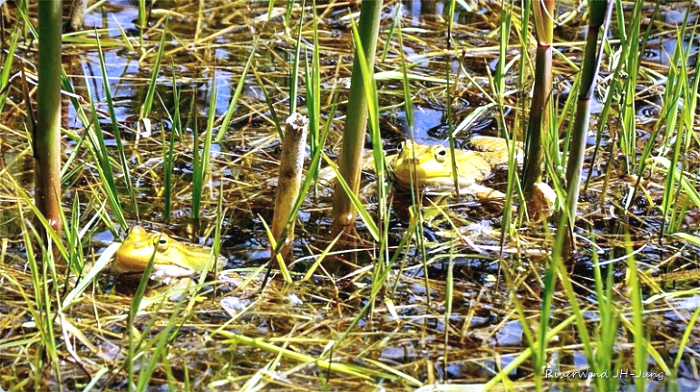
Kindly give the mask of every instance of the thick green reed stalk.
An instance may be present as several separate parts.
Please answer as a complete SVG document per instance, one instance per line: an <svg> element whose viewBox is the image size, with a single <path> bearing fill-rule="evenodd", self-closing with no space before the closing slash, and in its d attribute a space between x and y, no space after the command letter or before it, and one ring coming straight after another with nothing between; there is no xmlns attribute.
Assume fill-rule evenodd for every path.
<svg viewBox="0 0 700 392"><path fill-rule="evenodd" d="M549 115L550 97L552 86L552 53L554 0L543 0L533 2L537 43L536 56L535 81L528 125L527 146L527 153L523 178L523 189L527 202L532 198L534 186L542 180L544 152L542 144L543 136L549 122Z"/></svg>
<svg viewBox="0 0 700 392"><path fill-rule="evenodd" d="M355 56L352 73L348 107L342 149L339 160L339 171L353 193L357 194L359 190L362 161L362 156L368 112L368 105L366 97L365 84L363 80L359 56ZM380 22L380 16L383 0L368 0L362 2L359 24L360 39L369 70L373 73L377 40ZM354 223L357 213L349 197L339 183L335 188L332 214L335 228L340 229L350 228Z"/></svg>
<svg viewBox="0 0 700 392"><path fill-rule="evenodd" d="M51 1L40 1L38 5L38 25L39 43L38 60L37 125L34 136L36 203L55 232L59 235L61 228L60 197L61 193L60 170L61 163L60 159L61 143L60 123L61 117L61 98L60 93L62 64L61 60L62 26L62 0L53 0Z"/></svg>
<svg viewBox="0 0 700 392"><path fill-rule="evenodd" d="M592 96L603 53L603 45L598 46L599 32L601 27L605 25L602 37L605 37L612 7L612 0L606 1L588 1L590 19L584 56L577 107L570 144L570 151L566 170L567 192L566 208L568 212L567 227L566 233L572 233L576 214L577 203L580 187L579 181L583 165L584 156L589 129L590 110L592 101ZM573 244L573 238L569 238L568 244Z"/></svg>

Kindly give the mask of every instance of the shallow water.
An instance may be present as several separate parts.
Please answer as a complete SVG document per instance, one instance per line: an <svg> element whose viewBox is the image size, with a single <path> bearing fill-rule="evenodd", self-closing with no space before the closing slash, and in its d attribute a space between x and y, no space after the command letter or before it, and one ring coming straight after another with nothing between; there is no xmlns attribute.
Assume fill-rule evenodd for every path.
<svg viewBox="0 0 700 392"><path fill-rule="evenodd" d="M271 222L280 144L262 88L281 119L288 115L288 94L297 25L284 26L285 8L275 7L276 16L266 23L267 2L202 2L203 14L198 18L199 3L157 2L140 46L137 3L119 1L88 13L84 24L99 29L116 116L133 184L137 210L131 209L123 174L116 160L113 168L127 222L174 234L176 239L210 246L220 191L224 202L221 248L230 268L255 267L269 261L269 245L262 220ZM502 208L466 197L438 202L442 211L426 200L422 205L426 220L419 234L425 242L425 253L414 244L400 253L384 296L392 300L397 321L387 305L377 303L374 316L363 318L337 354L341 363L374 359L426 382L447 381L451 383L484 382L527 347L511 296L518 295L534 331L539 320L543 272L558 214L544 225L517 229L501 249ZM252 337L311 337L319 341L298 344L294 349L312 356L321 356L328 340L337 339L367 302L368 288L374 277L369 269L336 280L324 275L285 291L277 278L273 293L231 308L242 313L239 320L207 295L171 346L182 357L171 359L180 383L186 370L207 382L245 378L257 372L270 358L269 353L246 345L201 338L231 319L236 321L226 330ZM635 261L645 270L673 258L673 268L698 264L698 247L681 241L658 240L665 222L659 211L665 185L663 172L649 172L650 184L631 199L627 163L608 149L620 139L614 126L620 122L616 110L602 134L601 151L594 163L589 149L583 174L592 176L590 186L580 201L576 264L570 268L582 304L595 303L592 254L608 264L602 274L612 273L620 303L625 303L626 245L635 250ZM459 79L452 85L454 127L489 100L466 79L467 72L484 90L493 95L490 81L499 57L497 33L499 5L491 2L471 3L468 10L458 6L454 34L458 55L445 54L444 3L409 1L388 4L382 15L381 49L390 48L386 61L377 63L376 72L399 70L399 53L404 53L413 74L444 79L446 64ZM90 225L81 251L91 260L124 233L112 222L90 219L101 211L105 198L93 157L79 139L85 131L74 106L66 100L62 127L78 137L64 142L64 158L76 154L64 177L64 208L69 212L74 198L80 199L80 228ZM319 3L322 124L331 105L331 93L336 87L341 95L326 150L337 156L346 108L352 55L349 12L358 12L359 4ZM110 369L118 369L125 353L114 348L124 344L125 317L134 287L123 289L110 277L94 287L94 312L87 303L75 309L76 318L86 319L89 340L97 340L105 330L103 358ZM85 111L88 88L91 92L110 157L117 159L115 132L109 115L93 30L65 40L65 69ZM677 40L661 33L668 27L659 23L642 54L646 75L635 99L639 155L658 121L670 56ZM216 85L214 135L219 129L256 39L254 67L262 86L250 70L225 136L212 147L199 222L192 222L193 151L203 147L193 136L206 130L211 92ZM1 167L28 191L33 177L24 116L18 108L23 98L13 81L9 104L0 115ZM517 65L507 71L503 115L495 106L479 115L464 132L454 136L461 149L472 135L499 136L504 128L519 138L528 121L523 111L530 86L518 86ZM329 192L310 192L299 219L294 246L295 271L304 273L331 241ZM412 83L414 139L421 143L447 145L448 122L446 97L443 83L416 81ZM3 179L0 202L3 272L30 286L15 190ZM385 152L391 156L408 134L401 79L377 82ZM673 360L691 310L657 312L671 305L648 305L647 332L667 363ZM355 272L372 264L380 251L360 221L358 237L328 257ZM183 132L175 137L170 216L164 216L164 160L175 114L174 86L179 89ZM149 127L138 121L166 16L171 17ZM410 197L394 195L389 225L389 257L393 256L411 221ZM567 46L564 38L580 39L584 21L580 12L558 27L556 49L574 61L581 59L582 41ZM9 326L31 319L17 291L4 289L0 303ZM560 110L568 97L575 71L558 59L554 92ZM579 342L573 328L552 345L561 352L562 363L585 366L581 351L567 347ZM389 26L397 7L401 7L405 48L399 48L395 35L387 44ZM283 377L291 385L322 386L313 369ZM557 293L553 307L552 326L566 319L571 311L562 293ZM682 232L697 232L698 207L691 203L679 227ZM691 383L693 355L685 352L680 362L679 383ZM529 360L509 374L515 380L531 380L533 373ZM36 45L20 48L15 56L36 62ZM669 142L661 136L654 141L654 153L667 157ZM454 278L450 318L445 321L448 276ZM500 170L488 184L505 192L507 176ZM517 38L510 39L506 61L521 57ZM295 98L301 111L307 110L303 81ZM679 10L675 5L660 19L676 24ZM356 380L333 378L331 385L342 390ZM101 386L123 388L123 373ZM6 327L12 337L29 334L28 329ZM620 355L632 354L629 346L621 347L628 331L621 331ZM219 290L224 304L239 290ZM383 385L401 391L407 384L389 380ZM303 42L313 42L309 23L304 26ZM696 53L698 46L685 36L681 44ZM609 165L610 173L605 201L600 199ZM578 12L573 5L562 3L559 13ZM514 283L506 281L502 268L512 268ZM159 368L157 382L166 385L167 372ZM135 50L129 51L118 28L122 28ZM5 370L13 359L2 355L0 362ZM299 19L299 5L293 6L291 21ZM296 363L288 360L282 368L291 372ZM599 96L593 113L600 113L603 101ZM78 351L86 357L95 354L81 346ZM12 374L30 374L29 365ZM592 148L596 138L592 131L587 144ZM688 67L695 67L696 56L690 56ZM604 63L604 76L612 72ZM363 182L375 181L368 173ZM689 348L698 351L695 339Z"/></svg>

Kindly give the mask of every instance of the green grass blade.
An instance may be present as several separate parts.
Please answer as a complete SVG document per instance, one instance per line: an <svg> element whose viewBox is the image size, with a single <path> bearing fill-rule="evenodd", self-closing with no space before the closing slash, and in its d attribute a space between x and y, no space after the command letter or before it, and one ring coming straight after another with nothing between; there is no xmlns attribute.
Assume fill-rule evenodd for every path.
<svg viewBox="0 0 700 392"><path fill-rule="evenodd" d="M290 115L297 111L297 92L300 57L300 52L302 44L301 40L302 38L302 31L305 7L305 0L302 0L301 9L301 13L298 20L298 27L295 45L294 59L292 65L292 69L290 70L289 87L289 101ZM287 20L289 20L289 13L291 10L291 5L295 2L289 1L288 17Z"/></svg>
<svg viewBox="0 0 700 392"><path fill-rule="evenodd" d="M168 34L167 31L168 21L166 20L161 37L150 80L145 98L140 110L139 117L140 120L147 119L150 115L157 85L157 81L165 47L165 41ZM139 3L140 4L146 0L140 0ZM143 32L143 28L139 30Z"/></svg>
<svg viewBox="0 0 700 392"><path fill-rule="evenodd" d="M13 67L14 57L20 35L21 35L20 27L21 23L16 23L11 36L9 44L6 49L5 58L2 70L0 72L0 113L2 113L8 94L9 88L9 80Z"/></svg>
<svg viewBox="0 0 700 392"><path fill-rule="evenodd" d="M113 130L125 183L128 195L131 203L132 211L138 219L138 210L135 193L130 175L130 171L123 144L119 125L115 111L111 88L109 84L108 76L104 56L98 35L96 35L96 39L103 83L103 89L107 103Z"/></svg>
<svg viewBox="0 0 700 392"><path fill-rule="evenodd" d="M351 202L361 216L371 235L374 241L380 241L380 235L379 230L371 215L364 207L363 203L359 199L352 191L345 180L340 174L336 165L323 151L322 153L322 157L332 169L335 173L342 188L347 194Z"/></svg>
<svg viewBox="0 0 700 392"><path fill-rule="evenodd" d="M254 44L239 80L237 86L226 113L220 128L215 139L216 143L220 143L223 139L236 108L237 102L244 87L248 71L257 52L258 43L257 39Z"/></svg>

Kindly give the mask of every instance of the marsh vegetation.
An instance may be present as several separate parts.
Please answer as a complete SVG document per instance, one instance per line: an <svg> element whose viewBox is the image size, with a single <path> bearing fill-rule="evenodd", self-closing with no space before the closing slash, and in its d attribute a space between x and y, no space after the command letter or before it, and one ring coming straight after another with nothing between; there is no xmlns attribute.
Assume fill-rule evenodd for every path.
<svg viewBox="0 0 700 392"><path fill-rule="evenodd" d="M361 2L101 1L87 5L83 30L63 34L61 177L61 236L55 236L33 200L33 157L32 108L37 109L37 5L26 1L0 2L0 374L1 390L483 390L696 390L700 384L696 366L700 349L699 304L700 147L697 134L698 48L696 3L615 2L593 96L570 250L553 262L552 251L565 209L567 153L570 149L588 16L585 2L559 1L555 5L549 121L543 135L542 178L559 196L551 218L527 219L517 151L484 182L509 198L493 204L467 194L433 197L393 189L389 169L402 141L467 150L471 139L482 135L525 141L535 75L535 41L530 2L462 1L383 1L375 61L361 77L369 94L367 148L374 168L363 168L359 194L353 202L362 211L349 234L338 235L332 224L333 193L344 189L325 180L340 152L358 36L354 31ZM115 251L133 225L168 234L178 242L207 246L225 258L223 270L197 277L192 285L178 289L149 280L148 274L115 274L110 268ZM291 252L283 264L272 259L270 234L285 119L297 111L309 118L307 157ZM609 377L567 377L585 371ZM626 372L645 377L611 377Z"/></svg>

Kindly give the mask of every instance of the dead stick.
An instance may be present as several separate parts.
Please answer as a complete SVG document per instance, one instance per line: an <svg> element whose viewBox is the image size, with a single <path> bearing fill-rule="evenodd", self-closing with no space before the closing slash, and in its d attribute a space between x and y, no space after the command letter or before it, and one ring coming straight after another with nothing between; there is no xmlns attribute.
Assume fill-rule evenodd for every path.
<svg viewBox="0 0 700 392"><path fill-rule="evenodd" d="M274 214L272 226L272 233L275 240L279 242L286 225L290 220L290 215L299 193L301 180L308 127L308 119L304 116L295 113L287 119L280 163L278 185L276 193ZM291 222L281 253L284 257L289 253L294 236L294 218Z"/></svg>

